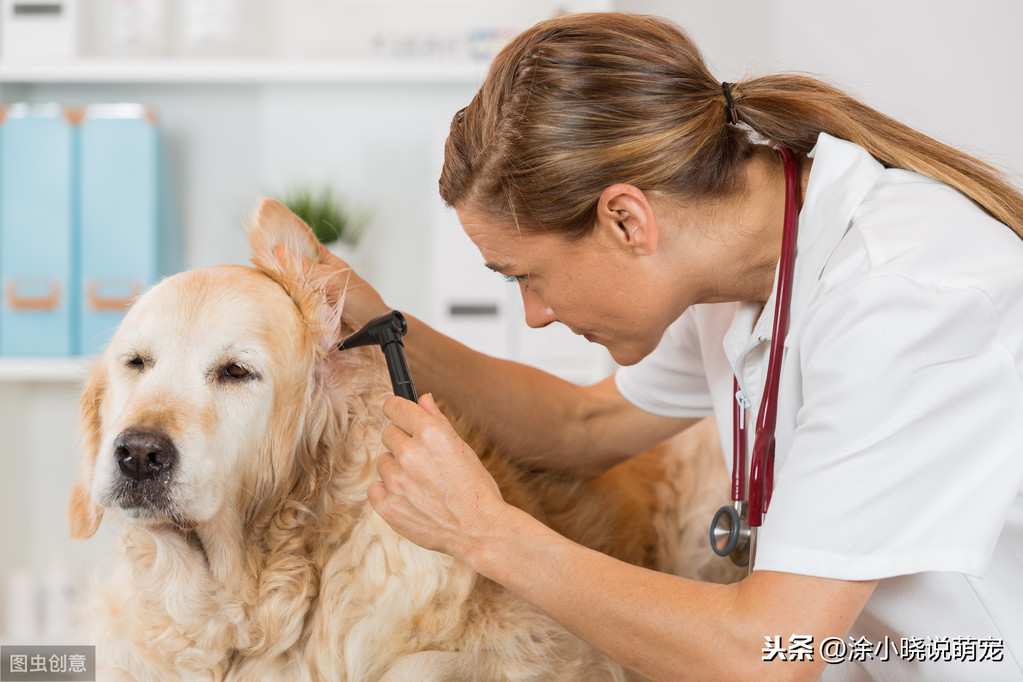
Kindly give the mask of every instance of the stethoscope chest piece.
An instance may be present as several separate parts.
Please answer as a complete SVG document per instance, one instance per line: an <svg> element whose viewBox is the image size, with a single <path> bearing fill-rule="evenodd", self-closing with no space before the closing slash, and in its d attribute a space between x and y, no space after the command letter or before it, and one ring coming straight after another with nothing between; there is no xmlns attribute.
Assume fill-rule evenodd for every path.
<svg viewBox="0 0 1023 682"><path fill-rule="evenodd" d="M742 501L720 508L713 518L710 530L710 542L713 550L718 556L730 558L733 564L740 567L748 566L750 556L751 528L747 520L746 502Z"/></svg>

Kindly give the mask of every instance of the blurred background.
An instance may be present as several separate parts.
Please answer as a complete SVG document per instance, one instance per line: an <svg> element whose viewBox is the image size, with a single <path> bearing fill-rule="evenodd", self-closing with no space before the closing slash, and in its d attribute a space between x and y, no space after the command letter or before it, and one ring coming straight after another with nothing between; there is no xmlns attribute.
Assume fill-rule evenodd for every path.
<svg viewBox="0 0 1023 682"><path fill-rule="evenodd" d="M478 254L436 195L442 148L452 114L471 100L495 52L521 29L560 12L627 11L668 16L692 32L719 80L737 81L763 73L794 70L821 74L876 108L1023 178L1023 135L1015 121L1023 96L1016 87L1023 51L1015 32L1023 23L1023 4L1012 0L918 0L823 3L806 0L735 0L729 3L663 0L0 0L0 283L0 642L60 642L69 622L68 603L90 569L111 552L111 538L103 533L88 542L66 541L65 509L79 458L75 430L76 403L87 368L132 297L158 278L175 271L249 259L244 227L260 196L275 196L327 228L324 238L378 288L388 302L485 351L538 365L579 383L595 382L614 369L607 353L558 328L531 331L523 325L518 290L482 267Z"/></svg>

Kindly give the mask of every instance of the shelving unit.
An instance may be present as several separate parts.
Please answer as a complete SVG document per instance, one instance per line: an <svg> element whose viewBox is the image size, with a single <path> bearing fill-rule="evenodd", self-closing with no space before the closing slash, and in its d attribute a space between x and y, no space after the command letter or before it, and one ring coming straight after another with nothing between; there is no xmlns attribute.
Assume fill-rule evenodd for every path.
<svg viewBox="0 0 1023 682"><path fill-rule="evenodd" d="M249 163L241 174L231 168L231 153L208 154L209 144L185 141L195 136L223 138L220 121L197 121L198 102L193 99L208 93L227 109L245 110L260 121L255 126L243 122L239 128L225 132L236 150L246 124L254 145L266 145L259 137L273 131L284 123L264 123L284 107L290 117L293 103L313 100L326 111L352 108L341 102L347 93L368 93L398 101L406 91L435 99L463 92L467 98L484 78L487 64L449 61L391 61L307 59L212 58L206 59L168 57L164 58L80 58L72 61L34 62L0 60L0 106L24 99L31 101L60 101L78 105L85 101L113 101L135 99L151 103L167 129L166 136L195 148L195 171L204 172L214 163L221 169L219 205L200 208L198 220L183 215L184 241L192 240L207 262L185 256L185 269L220 262L244 262L244 258L227 255L222 243L228 231L217 225L218 237L203 222L224 224L224 220L213 211L223 211L232 185L272 184L254 176L265 175ZM78 358L51 359L0 357L0 386L25 383L72 383L81 379L89 362ZM187 203L208 204L206 184L194 180L198 175L185 162L179 172L184 179L179 190ZM330 145L308 161L313 168L322 161L322 154L331 154ZM444 111L453 111L458 108L453 99ZM231 236L243 244L244 235ZM289 159L284 165L296 165Z"/></svg>
<svg viewBox="0 0 1023 682"><path fill-rule="evenodd" d="M63 358L4 357L0 359L0 384L27 383L62 384L73 384L83 382L94 359L82 357Z"/></svg>
<svg viewBox="0 0 1023 682"><path fill-rule="evenodd" d="M0 62L0 84L77 83L218 84L303 83L344 84L475 84L483 77L485 66L453 61L347 61L325 60L201 59L172 58L158 59L109 59L93 58L68 62L40 63Z"/></svg>
<svg viewBox="0 0 1023 682"><path fill-rule="evenodd" d="M472 88L485 76L486 63L481 65L450 61L289 60L242 58L197 59L168 57L164 58L83 58L72 61L42 62L0 61L0 100L6 86L68 88L119 86L130 88L156 86L187 88L194 86L275 86L279 85L417 87L450 86ZM0 358L0 383L37 382L49 383L78 381L84 373L85 361L76 359Z"/></svg>

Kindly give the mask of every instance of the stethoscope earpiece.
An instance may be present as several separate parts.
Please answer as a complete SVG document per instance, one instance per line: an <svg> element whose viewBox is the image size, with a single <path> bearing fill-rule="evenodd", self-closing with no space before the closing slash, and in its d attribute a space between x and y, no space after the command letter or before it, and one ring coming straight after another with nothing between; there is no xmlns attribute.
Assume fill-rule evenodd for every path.
<svg viewBox="0 0 1023 682"><path fill-rule="evenodd" d="M751 529L747 521L744 511L745 502L739 502L733 505L721 507L713 518L710 530L710 543L715 554L722 557L729 557L736 566L741 567L748 566L750 554Z"/></svg>

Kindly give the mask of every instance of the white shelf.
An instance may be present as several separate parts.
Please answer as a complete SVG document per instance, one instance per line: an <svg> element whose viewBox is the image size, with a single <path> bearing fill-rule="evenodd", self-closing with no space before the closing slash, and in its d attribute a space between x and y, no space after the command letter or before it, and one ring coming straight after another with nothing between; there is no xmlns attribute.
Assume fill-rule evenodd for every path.
<svg viewBox="0 0 1023 682"><path fill-rule="evenodd" d="M69 62L0 62L0 83L277 83L432 84L478 84L485 76L487 65L458 62L419 62L237 59L202 60L198 59L118 59L85 58Z"/></svg>
<svg viewBox="0 0 1023 682"><path fill-rule="evenodd" d="M22 357L0 357L0 384L5 383L78 383L84 381L94 360L90 357L56 357L52 358Z"/></svg>

